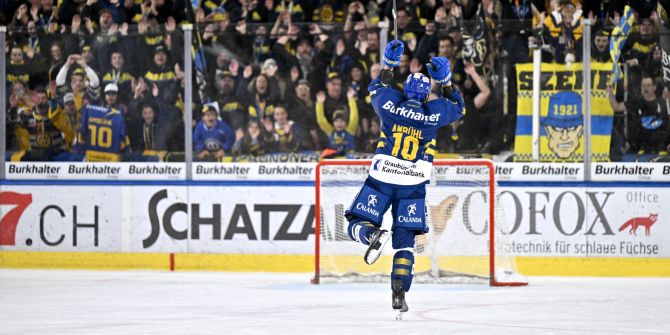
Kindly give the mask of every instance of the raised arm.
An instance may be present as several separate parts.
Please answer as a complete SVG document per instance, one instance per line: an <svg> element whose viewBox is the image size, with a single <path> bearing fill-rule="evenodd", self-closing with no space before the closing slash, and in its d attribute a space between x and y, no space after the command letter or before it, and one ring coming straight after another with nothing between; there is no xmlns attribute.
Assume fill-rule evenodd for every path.
<svg viewBox="0 0 670 335"><path fill-rule="evenodd" d="M391 40L386 46L382 63L382 69L378 78L376 78L370 82L368 89L373 107L377 113L380 113L378 104L383 94L382 93L388 94L387 98L395 103L398 100L402 98L402 95L397 91L389 87L393 81L393 68L399 66L401 56L404 49L404 45L402 41L396 40Z"/></svg>
<svg viewBox="0 0 670 335"><path fill-rule="evenodd" d="M478 109L482 108L485 105L489 98L491 93L490 89L487 83L480 77L472 63L466 63L465 67L465 71L472 79L478 88L480 92L475 96L474 101L475 108Z"/></svg>
<svg viewBox="0 0 670 335"><path fill-rule="evenodd" d="M325 115L325 105L324 105L326 98L324 91L319 91L316 96L317 100L315 107L317 122L320 128L328 135L333 131L333 127L328 121Z"/></svg>
<svg viewBox="0 0 670 335"><path fill-rule="evenodd" d="M435 82L440 85L442 94L444 98L433 100L427 103L427 106L431 109L435 108L438 110L445 111L445 119L440 120L440 123L444 124L448 124L461 118L465 113L465 106L463 98L459 91L451 85L451 80L452 76L449 61L446 57L432 57L430 63L426 64L429 73Z"/></svg>
<svg viewBox="0 0 670 335"><path fill-rule="evenodd" d="M609 101L613 111L617 112L621 112L625 111L625 103L623 102L618 102L613 91L613 87L608 85L607 89Z"/></svg>
<svg viewBox="0 0 670 335"><path fill-rule="evenodd" d="M347 127L347 131L353 136L355 136L358 127L359 119L359 115L357 103L355 96L357 95L354 89L350 87L347 92L349 111L349 118Z"/></svg>
<svg viewBox="0 0 670 335"><path fill-rule="evenodd" d="M65 63L61 68L58 73L56 77L56 83L57 87L60 87L66 84L67 76L69 72L70 68L70 66L76 62L75 56L71 55L69 55Z"/></svg>

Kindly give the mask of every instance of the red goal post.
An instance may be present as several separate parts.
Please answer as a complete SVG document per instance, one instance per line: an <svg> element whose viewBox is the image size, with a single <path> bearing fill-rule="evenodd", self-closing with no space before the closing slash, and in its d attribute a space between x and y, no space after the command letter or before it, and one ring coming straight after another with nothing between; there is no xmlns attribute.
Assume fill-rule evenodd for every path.
<svg viewBox="0 0 670 335"><path fill-rule="evenodd" d="M383 269L369 274L369 269L363 266L362 253L364 246L349 240L346 234L346 221L343 216L343 208L349 204L367 176L371 160L325 160L317 164L315 184L315 270L312 283L317 284L326 276L340 278L359 278L352 281L366 281L383 276ZM438 277L445 273L462 273L466 277L477 277L485 279L492 286L522 286L528 283L525 277L518 275L513 258L507 262L505 273L510 272L512 279L503 279L496 274L499 257L495 252L502 250L496 244L497 231L496 226L496 216L504 222L504 215L501 208L497 208L495 169L492 161L483 159L470 159L466 160L434 160L431 182L427 187L427 198L432 193L454 192L459 186L476 188L477 194L482 194L482 203L487 205L486 217L477 215L479 220L488 222L488 256L488 269L483 269L483 263L475 276L467 271L453 271L442 266L443 258L451 257L439 247L433 247L435 253L427 256L432 259L432 268L426 271ZM446 223L455 215L456 201L446 208L452 211L445 215L444 226L449 227ZM446 198L458 199L458 190L455 194ZM436 241L442 237L437 234L440 230L437 226L434 235L438 236ZM440 218L432 217L434 213L431 209L431 221ZM449 181L452 174L456 180ZM387 250L386 257L393 252ZM386 217L383 222L392 220ZM508 259L512 256L502 255ZM434 242L425 245L438 244Z"/></svg>

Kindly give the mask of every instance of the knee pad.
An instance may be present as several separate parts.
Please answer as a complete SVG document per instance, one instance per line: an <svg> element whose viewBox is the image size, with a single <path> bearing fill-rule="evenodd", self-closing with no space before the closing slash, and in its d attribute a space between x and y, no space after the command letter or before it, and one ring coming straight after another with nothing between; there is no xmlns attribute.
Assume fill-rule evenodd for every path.
<svg viewBox="0 0 670 335"><path fill-rule="evenodd" d="M366 183L357 195L348 209L346 210L345 215L351 222L353 218L360 218L371 222L379 226L381 225L383 216L390 204L390 197L375 189Z"/></svg>
<svg viewBox="0 0 670 335"><path fill-rule="evenodd" d="M394 227L401 227L424 232L428 232L429 221L425 201L425 199L420 198L418 199L402 199L397 202L397 209L394 210ZM393 206L396 206L395 202Z"/></svg>
<svg viewBox="0 0 670 335"><path fill-rule="evenodd" d="M414 265L414 257L413 252L406 250L398 250L394 256L391 276L392 280L398 279L403 282L403 289L405 292L409 291L412 281L413 277Z"/></svg>

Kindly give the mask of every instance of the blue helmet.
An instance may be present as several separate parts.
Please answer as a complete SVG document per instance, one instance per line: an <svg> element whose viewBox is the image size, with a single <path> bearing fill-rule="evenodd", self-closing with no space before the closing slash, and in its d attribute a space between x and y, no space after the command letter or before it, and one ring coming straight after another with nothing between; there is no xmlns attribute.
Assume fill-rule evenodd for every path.
<svg viewBox="0 0 670 335"><path fill-rule="evenodd" d="M407 98L422 101L427 97L431 89L431 85L430 81L427 76L421 73L413 73L409 75L404 83L404 94Z"/></svg>

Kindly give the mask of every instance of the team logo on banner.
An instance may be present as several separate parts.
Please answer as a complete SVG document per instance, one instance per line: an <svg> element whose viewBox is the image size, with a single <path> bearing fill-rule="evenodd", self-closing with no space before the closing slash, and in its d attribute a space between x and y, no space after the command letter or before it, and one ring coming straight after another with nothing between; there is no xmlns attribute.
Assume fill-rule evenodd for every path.
<svg viewBox="0 0 670 335"><path fill-rule="evenodd" d="M540 122L539 161L544 162L581 162L584 158L584 139L583 128L584 124L583 97L583 84L582 63L576 63L569 67L563 64L542 64L540 91ZM609 161L609 155L613 116L613 112L607 96L607 86L611 75L612 63L591 63L592 75L591 102L589 108L591 115L591 145L592 161ZM533 95L533 64L518 64L517 69L518 100L515 145L515 161L523 162L532 161Z"/></svg>

